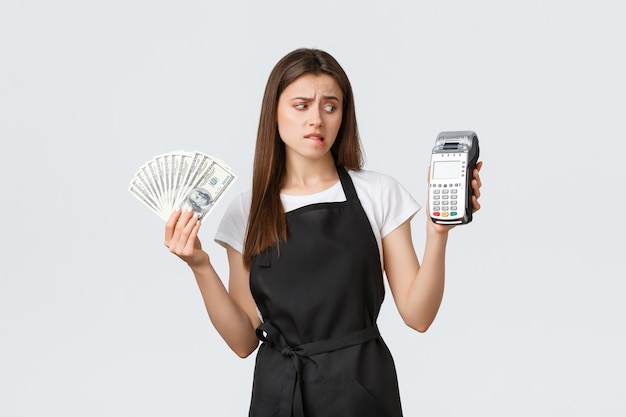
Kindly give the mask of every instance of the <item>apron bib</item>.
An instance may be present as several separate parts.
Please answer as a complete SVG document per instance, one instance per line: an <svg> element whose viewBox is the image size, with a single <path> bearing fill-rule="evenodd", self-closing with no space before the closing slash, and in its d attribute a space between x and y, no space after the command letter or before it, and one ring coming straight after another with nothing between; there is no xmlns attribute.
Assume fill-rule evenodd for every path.
<svg viewBox="0 0 626 417"><path fill-rule="evenodd" d="M313 204L286 213L288 237L276 247L271 247L253 258L250 273L250 289L265 322L256 331L262 343L257 354L250 412L250 417L402 417L394 362L376 327L376 322L384 296L383 277L378 246L367 216L362 207L349 174L342 168L337 169L347 201Z"/></svg>

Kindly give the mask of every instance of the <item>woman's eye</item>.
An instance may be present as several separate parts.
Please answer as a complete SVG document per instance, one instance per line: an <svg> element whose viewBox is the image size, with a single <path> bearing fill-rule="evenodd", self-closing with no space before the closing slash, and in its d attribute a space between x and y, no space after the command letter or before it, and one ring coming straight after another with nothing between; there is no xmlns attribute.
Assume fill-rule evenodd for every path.
<svg viewBox="0 0 626 417"><path fill-rule="evenodd" d="M306 104L304 103L298 103L300 104L296 104L294 107L299 110L302 110L306 109Z"/></svg>
<svg viewBox="0 0 626 417"><path fill-rule="evenodd" d="M324 107L325 111L326 111L330 113L336 110L336 107L333 105L327 105Z"/></svg>

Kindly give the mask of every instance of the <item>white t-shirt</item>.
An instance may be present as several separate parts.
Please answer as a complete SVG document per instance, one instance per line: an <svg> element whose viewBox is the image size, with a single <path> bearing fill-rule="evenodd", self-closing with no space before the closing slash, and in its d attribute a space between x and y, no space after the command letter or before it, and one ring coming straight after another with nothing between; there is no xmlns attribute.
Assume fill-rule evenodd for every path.
<svg viewBox="0 0 626 417"><path fill-rule="evenodd" d="M421 207L404 187L392 177L372 171L361 170L349 172L361 204L368 218L377 241L381 259L381 265L383 265L382 250L382 238L415 215ZM236 196L227 209L220 223L214 240L222 246L228 245L242 254L251 202L251 189ZM308 195L290 195L280 194L285 213L307 205L328 202L339 202L347 201L339 180L335 185L323 191Z"/></svg>

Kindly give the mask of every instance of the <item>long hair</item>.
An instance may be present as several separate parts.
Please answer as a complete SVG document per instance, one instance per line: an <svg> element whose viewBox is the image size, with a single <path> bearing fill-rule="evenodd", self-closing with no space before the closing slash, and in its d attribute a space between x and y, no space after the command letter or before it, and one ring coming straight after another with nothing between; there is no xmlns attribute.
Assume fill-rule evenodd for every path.
<svg viewBox="0 0 626 417"><path fill-rule="evenodd" d="M337 61L329 54L321 50L301 48L291 52L282 58L275 66L269 76L262 103L253 167L251 207L244 247L244 264L249 267L254 256L259 254L269 247L276 245L287 237L286 217L280 197L280 190L285 171L285 146L278 133L277 114L277 107L280 96L287 86L304 74L329 75L337 82L343 93L342 120L335 142L330 150L337 166L353 170L362 169L363 157L356 119L353 92L347 76Z"/></svg>

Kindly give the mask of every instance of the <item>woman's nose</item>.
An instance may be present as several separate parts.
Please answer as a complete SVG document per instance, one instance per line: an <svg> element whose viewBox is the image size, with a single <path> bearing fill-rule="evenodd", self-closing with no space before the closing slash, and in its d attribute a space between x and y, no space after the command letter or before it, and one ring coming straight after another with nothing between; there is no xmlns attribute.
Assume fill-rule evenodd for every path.
<svg viewBox="0 0 626 417"><path fill-rule="evenodd" d="M320 126L322 123L320 110L315 106L310 109L309 118L309 125L312 126Z"/></svg>

